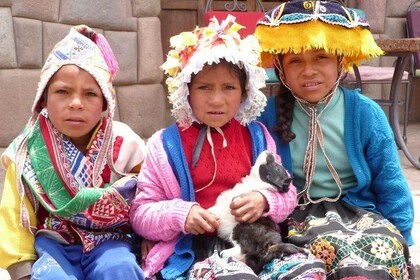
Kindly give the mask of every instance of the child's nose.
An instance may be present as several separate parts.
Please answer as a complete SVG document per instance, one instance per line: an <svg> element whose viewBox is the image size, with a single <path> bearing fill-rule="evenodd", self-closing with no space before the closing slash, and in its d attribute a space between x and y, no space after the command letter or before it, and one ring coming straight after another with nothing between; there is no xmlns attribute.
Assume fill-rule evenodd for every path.
<svg viewBox="0 0 420 280"><path fill-rule="evenodd" d="M307 75L311 75L315 73L316 71L315 67L310 63L305 63L303 69L303 73Z"/></svg>
<svg viewBox="0 0 420 280"><path fill-rule="evenodd" d="M223 94L222 90L220 90L216 89L211 96L211 102L215 104L218 104L223 102Z"/></svg>
<svg viewBox="0 0 420 280"><path fill-rule="evenodd" d="M75 96L71 98L70 106L71 108L78 109L83 107L83 104L81 98L79 96Z"/></svg>

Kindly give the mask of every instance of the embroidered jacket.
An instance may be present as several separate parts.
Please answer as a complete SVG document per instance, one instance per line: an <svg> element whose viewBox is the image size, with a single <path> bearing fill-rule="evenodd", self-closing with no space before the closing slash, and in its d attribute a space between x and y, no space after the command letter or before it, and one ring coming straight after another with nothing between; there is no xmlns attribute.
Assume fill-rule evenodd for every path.
<svg viewBox="0 0 420 280"><path fill-rule="evenodd" d="M7 169L3 195L0 207L0 267L8 269L11 276L16 271L24 269L30 269L32 263L36 258L34 246L34 234L44 234L65 244L81 243L85 251L89 251L102 242L108 240L128 240L128 233L132 232L128 217L129 207L134 196L137 182L136 175L142 163L146 153L145 142L125 124L115 121L113 125L112 146L106 156L113 162L112 166L106 164L101 168L101 184L93 188L90 179L89 162L98 156L95 152L95 140L100 139L94 137L86 155L81 154L72 144L58 133L56 142L48 140L48 135L37 133L38 126L31 135L28 146L37 146L36 142L40 141L38 148L28 147L28 159L19 173L21 177L16 177L16 150L15 143L11 144L2 156L2 164ZM48 189L43 187L43 183L59 187L52 192L62 192L63 205L53 199ZM18 180L22 180L25 188L23 197L18 189ZM48 147L53 143L61 143L54 148L54 154ZM68 178L62 178L61 174L73 174ZM40 126L45 125L49 122L43 122L40 116ZM68 170L60 174L57 169ZM99 125L96 134L101 134ZM51 133L51 138L56 134Z"/></svg>

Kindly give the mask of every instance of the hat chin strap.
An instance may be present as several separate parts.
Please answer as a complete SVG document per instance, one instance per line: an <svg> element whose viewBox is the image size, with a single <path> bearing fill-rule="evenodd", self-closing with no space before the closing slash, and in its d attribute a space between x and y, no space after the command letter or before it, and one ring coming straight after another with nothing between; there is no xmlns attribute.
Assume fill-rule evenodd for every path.
<svg viewBox="0 0 420 280"><path fill-rule="evenodd" d="M342 75L343 75L343 69L342 65L343 61L342 57L339 58L338 65L338 72L339 74L333 87L327 95L314 104L300 98L295 95L285 81L284 73L277 55L275 65L278 69L281 82L288 88L297 101L297 103L300 107L309 117L308 134L308 142L304 157L303 167L305 176L305 184L303 190L298 195L298 205L302 210L310 203L317 203L323 201L334 202L341 198L342 190L342 182L337 172L331 162L326 152L323 133L319 119L330 103L335 93ZM339 192L335 198L326 197L314 200L310 197L310 188L314 179L318 146L324 157L329 171L337 185ZM318 111L318 105L322 104L323 102L324 106L319 113Z"/></svg>
<svg viewBox="0 0 420 280"><path fill-rule="evenodd" d="M321 99L319 100L315 103L310 103L313 105L324 103L326 100L334 95L342 77L344 74L343 61L344 57L340 55L338 62L338 76L336 80L334 85L328 94ZM281 62L279 58L282 55L280 54L276 56L274 65L277 69L279 72L279 78L282 83L286 88L290 90L291 94L295 97L295 99L301 103L305 104L309 104L309 102L297 96L289 86L286 81L286 80L282 66Z"/></svg>

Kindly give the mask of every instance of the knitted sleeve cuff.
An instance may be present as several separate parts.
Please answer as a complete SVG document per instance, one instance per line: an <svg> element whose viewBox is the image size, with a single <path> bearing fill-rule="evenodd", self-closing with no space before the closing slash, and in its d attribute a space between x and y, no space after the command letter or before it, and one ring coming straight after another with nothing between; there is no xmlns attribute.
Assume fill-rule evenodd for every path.
<svg viewBox="0 0 420 280"><path fill-rule="evenodd" d="M189 202L181 200L177 200L176 202L171 205L172 217L172 223L180 229L184 234L186 234L185 229L185 223L192 206L199 204L195 202Z"/></svg>
<svg viewBox="0 0 420 280"><path fill-rule="evenodd" d="M411 230L407 230L405 231L401 231L401 233L409 246L415 245L414 244L414 239L413 241Z"/></svg>
<svg viewBox="0 0 420 280"><path fill-rule="evenodd" d="M297 204L296 195L296 191L295 187L291 185L288 192L284 193L280 193L267 190L262 190L260 191L266 199L269 205L269 210L262 215L271 218L274 222L278 223L284 221L293 211Z"/></svg>

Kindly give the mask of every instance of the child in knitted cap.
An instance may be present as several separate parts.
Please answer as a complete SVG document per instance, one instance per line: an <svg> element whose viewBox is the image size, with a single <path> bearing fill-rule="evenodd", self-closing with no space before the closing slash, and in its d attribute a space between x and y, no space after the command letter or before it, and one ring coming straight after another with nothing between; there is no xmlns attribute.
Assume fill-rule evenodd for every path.
<svg viewBox="0 0 420 280"><path fill-rule="evenodd" d="M67 36L56 45L49 55L43 68L30 119L21 134L14 140L1 157L3 166L7 169L3 195L0 207L0 265L7 270L13 279L65 279L144 279L143 274L132 251L132 231L128 218L129 208L136 191L136 177L145 156L146 150L144 141L126 125L112 120L115 108L115 97L112 81L116 74L118 66L111 49L103 36L85 25L72 27Z"/></svg>
<svg viewBox="0 0 420 280"><path fill-rule="evenodd" d="M259 66L259 48L255 38L251 35L242 40L237 32L241 27L235 21L234 17L230 16L220 23L214 18L207 27L197 28L191 32L184 32L171 38L172 49L162 67L168 76L167 80L169 99L173 106L172 113L177 122L171 126L154 134L148 141L148 154L138 179L138 185L141 190L134 200L130 215L133 227L141 235L157 243L148 253L143 265L146 277L157 276L166 279L214 279L220 276L244 279L259 279L249 267L237 260L219 254L221 250L232 246L216 236L220 218L208 210L215 202L220 193L231 188L249 173L258 155L264 150L275 151L276 147L267 130L255 120L266 104L266 97L259 89L265 85L265 70ZM276 223L284 221L296 205L296 195L294 186L290 184L288 192L280 193L268 190L248 192L234 199L230 207L238 222L251 223L263 216L271 218ZM275 266L273 261L271 274L264 271L260 277L268 277L273 274L289 273L296 268L298 276L301 266L279 265ZM307 257L304 253L291 257L290 263L300 264Z"/></svg>
<svg viewBox="0 0 420 280"><path fill-rule="evenodd" d="M274 62L283 85L277 96L270 99L260 120L264 122L272 133L285 166L293 175L295 185L298 189L299 206L293 213L287 224L289 242L308 249L317 257L325 262L327 279L415 279L414 268L411 263L408 245L413 244L411 232L413 225L413 199L401 167L393 134L385 114L378 104L360 93L360 89L353 90L338 86L343 73L362 61L383 54L376 44L368 28L368 23L338 1L320 1L298 0L281 4L267 13L257 24L255 35L260 42L263 63L269 65Z"/></svg>

